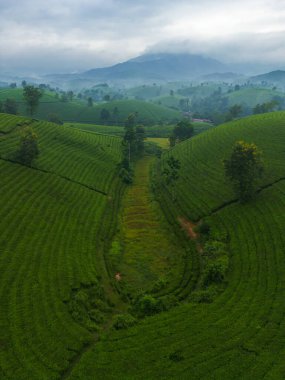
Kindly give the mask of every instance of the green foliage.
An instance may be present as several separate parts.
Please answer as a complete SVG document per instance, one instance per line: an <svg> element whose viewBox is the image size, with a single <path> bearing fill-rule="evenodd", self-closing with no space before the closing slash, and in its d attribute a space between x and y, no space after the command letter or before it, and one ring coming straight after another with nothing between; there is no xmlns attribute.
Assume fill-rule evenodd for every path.
<svg viewBox="0 0 285 380"><path fill-rule="evenodd" d="M19 150L17 156L18 160L25 165L30 166L31 166L32 162L37 158L39 154L38 141L38 137L37 135L31 127L25 127L21 133L20 144Z"/></svg>
<svg viewBox="0 0 285 380"><path fill-rule="evenodd" d="M135 325L137 322L136 318L135 318L130 314L119 314L115 316L113 323L113 328L117 330L126 329Z"/></svg>
<svg viewBox="0 0 285 380"><path fill-rule="evenodd" d="M171 156L166 160L167 165L164 169L162 174L165 178L165 182L167 186L171 188L172 194L172 198L174 201L175 195L175 184L179 178L179 172L181 165L180 161L172 156Z"/></svg>
<svg viewBox="0 0 285 380"><path fill-rule="evenodd" d="M93 99L90 97L88 97L87 102L88 107L93 107ZM101 117L102 119L102 115L101 113Z"/></svg>
<svg viewBox="0 0 285 380"><path fill-rule="evenodd" d="M207 224L207 221L202 220L198 225L196 228L196 231L201 234L207 236L210 232L210 226L208 222Z"/></svg>
<svg viewBox="0 0 285 380"><path fill-rule="evenodd" d="M102 110L101 108L100 117L100 118L104 123L108 121L110 117L110 113L108 109L103 108Z"/></svg>
<svg viewBox="0 0 285 380"><path fill-rule="evenodd" d="M209 289L203 289L195 291L191 294L190 300L193 302L198 303L212 303L214 299L216 292L211 288L207 288Z"/></svg>
<svg viewBox="0 0 285 380"><path fill-rule="evenodd" d="M23 96L27 106L27 109L29 113L31 116L34 115L34 114L36 110L39 105L39 101L43 94L41 89L31 85L28 85L24 87L23 92Z"/></svg>
<svg viewBox="0 0 285 380"><path fill-rule="evenodd" d="M278 106L279 102L275 100L271 100L271 101L260 104L258 103L253 109L253 113L256 114L260 114L264 113L271 112Z"/></svg>
<svg viewBox="0 0 285 380"><path fill-rule="evenodd" d="M209 284L216 283L220 283L224 281L227 269L228 269L228 260L225 256L214 261L208 263L205 269L203 281L204 281L204 285L208 286Z"/></svg>
<svg viewBox="0 0 285 380"><path fill-rule="evenodd" d="M185 359L181 349L180 351L179 349L169 354L169 360L173 361L174 362L179 362Z"/></svg>
<svg viewBox="0 0 285 380"><path fill-rule="evenodd" d="M242 141L237 141L234 146L232 153L228 160L224 160L225 170L225 174L228 179L232 182L234 190L238 198L243 202L250 200L253 196L255 191L255 185L257 180L260 179L263 173L264 169L261 157L261 153L255 144L249 144Z"/></svg>
<svg viewBox="0 0 285 380"><path fill-rule="evenodd" d="M170 138L170 146L174 146L176 142L180 142L190 138L194 135L194 130L193 126L189 120L185 119L184 119L177 124L173 130L172 136Z"/></svg>
<svg viewBox="0 0 285 380"><path fill-rule="evenodd" d="M18 107L16 101L13 99L7 98L4 102L3 106L3 110L4 112L9 114L16 115L17 113Z"/></svg>
<svg viewBox="0 0 285 380"><path fill-rule="evenodd" d="M150 295L146 294L140 296L134 301L133 308L134 312L138 317L142 317L149 316L156 314L162 311L162 305L161 301Z"/></svg>
<svg viewBox="0 0 285 380"><path fill-rule="evenodd" d="M0 250L1 289L7 289L1 295L1 310L0 325L2 354L0 356L0 379L27 379L31 380L60 378L63 372L69 368L70 364L86 347L94 342L94 332L101 329L106 320L110 320L109 295L99 291L110 281L107 275L102 254L102 244L111 239L113 229L116 228L116 206L122 186L116 175L118 165L121 159L121 139L115 137L92 134L45 122L39 122L17 116L2 114L0 118L0 156L1 185L0 190L1 229ZM41 153L33 164L33 169L12 162L19 142L19 131L29 125L37 135ZM107 196L93 189L108 193Z"/></svg>
<svg viewBox="0 0 285 380"><path fill-rule="evenodd" d="M48 119L48 121L56 124L60 125L64 124L63 123L62 119L61 121L58 115L56 114L49 114Z"/></svg>
<svg viewBox="0 0 285 380"><path fill-rule="evenodd" d="M229 113L231 118L235 118L239 116L240 113L241 115L242 110L242 106L237 104L234 105L229 108Z"/></svg>
<svg viewBox="0 0 285 380"><path fill-rule="evenodd" d="M98 331L100 325L104 322L106 317L106 313L110 313L110 308L107 304L105 295L103 289L98 282L94 282L89 284L81 284L80 288L74 289L72 291L71 296L67 303L68 303L68 308L71 315L75 321L81 324L89 330L92 331Z"/></svg>
<svg viewBox="0 0 285 380"><path fill-rule="evenodd" d="M131 184L133 181L133 176L131 170L124 167L122 167L119 172L119 176L125 184Z"/></svg>

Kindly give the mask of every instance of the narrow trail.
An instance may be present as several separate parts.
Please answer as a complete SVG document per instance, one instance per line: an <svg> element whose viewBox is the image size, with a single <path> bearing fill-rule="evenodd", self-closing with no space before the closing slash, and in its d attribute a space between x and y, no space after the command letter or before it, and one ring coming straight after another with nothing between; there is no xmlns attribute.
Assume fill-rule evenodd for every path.
<svg viewBox="0 0 285 380"><path fill-rule="evenodd" d="M151 290L153 286L158 280L162 279L170 283L174 287L178 283L183 267L183 255L179 253L179 248L174 242L175 238L166 226L159 206L153 198L151 187L151 183L150 170L156 158L152 156L145 156L136 163L134 183L128 188L124 197L119 229L119 233L115 238L116 244L120 244L120 249L113 261L114 272L121 273L123 282L131 292L135 292L140 289L145 291Z"/></svg>

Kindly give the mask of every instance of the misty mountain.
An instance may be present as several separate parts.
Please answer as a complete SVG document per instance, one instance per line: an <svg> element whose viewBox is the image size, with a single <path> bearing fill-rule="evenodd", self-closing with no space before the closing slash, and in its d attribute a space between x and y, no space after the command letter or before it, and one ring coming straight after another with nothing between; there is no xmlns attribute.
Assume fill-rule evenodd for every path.
<svg viewBox="0 0 285 380"><path fill-rule="evenodd" d="M250 80L251 82L256 83L262 83L264 82L274 84L280 84L285 85L285 71L281 70L276 70L268 73L263 74L251 77Z"/></svg>
<svg viewBox="0 0 285 380"><path fill-rule="evenodd" d="M213 73L201 76L200 79L204 81L223 82L235 82L239 80L244 80L247 78L242 74L238 74L231 72L224 72L222 73Z"/></svg>
<svg viewBox="0 0 285 380"><path fill-rule="evenodd" d="M163 81L196 79L199 76L209 74L215 72L224 72L226 69L225 65L215 59L204 57L199 55L185 54L173 54L165 53L163 54L146 54L115 65L110 67L90 70L84 73L83 76L99 80L107 81L128 80L135 80L140 79L146 81L160 80Z"/></svg>

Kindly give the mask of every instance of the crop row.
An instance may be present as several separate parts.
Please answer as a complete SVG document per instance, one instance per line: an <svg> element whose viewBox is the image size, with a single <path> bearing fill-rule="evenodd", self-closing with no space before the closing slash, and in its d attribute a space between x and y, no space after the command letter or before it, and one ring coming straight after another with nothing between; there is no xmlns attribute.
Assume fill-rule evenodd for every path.
<svg viewBox="0 0 285 380"><path fill-rule="evenodd" d="M175 148L164 154L163 165L166 165L166 160L168 156L172 155L181 161L180 179L177 184L177 197L180 203L180 206L188 217L193 220L199 219L201 216L209 214L213 210L234 199L234 195L224 176L224 170L222 161L229 156L233 144L238 140L244 140L248 142L254 142L263 152L266 169L263 181L263 184L271 183L275 180L285 175L284 167L285 153L283 146L283 142L285 139L285 121L283 112L274 112L276 113L255 116L233 122L206 132L182 143L176 146Z"/></svg>
<svg viewBox="0 0 285 380"><path fill-rule="evenodd" d="M164 314L147 319L139 325L123 333L112 333L85 356L74 372L73 379L89 379L99 377L104 373L106 379L118 377L142 379L168 378L215 379L225 378L238 379L282 379L284 372L283 360L285 324L283 302L285 294L285 282L284 241L283 232L285 225L285 204L284 200L285 184L282 182L260 194L254 204L243 207L233 205L211 217L221 228L230 234L231 266L228 276L228 285L224 292L210 305L185 305ZM171 353L179 352L182 359L176 363L169 359Z"/></svg>
<svg viewBox="0 0 285 380"><path fill-rule="evenodd" d="M112 182L114 173L114 167L120 162L121 156L121 139L104 135L86 133L61 126L57 126L53 124L44 122L33 123L33 128L38 136L38 142L40 153L39 157L33 164L34 167L60 175L89 186L100 191L108 192ZM17 151L20 137L18 129L7 136L0 138L0 151L1 157L14 160Z"/></svg>
<svg viewBox="0 0 285 380"><path fill-rule="evenodd" d="M22 166L1 161L1 256L0 260L1 274L1 325L2 343L6 349L1 354L1 366L7 377L22 379L57 378L58 372L65 367L74 350L78 350L88 338L88 333L73 322L63 302L69 297L72 288L93 280L102 271L96 259L97 232L102 214L106 204L106 197L55 176L23 168Z"/></svg>

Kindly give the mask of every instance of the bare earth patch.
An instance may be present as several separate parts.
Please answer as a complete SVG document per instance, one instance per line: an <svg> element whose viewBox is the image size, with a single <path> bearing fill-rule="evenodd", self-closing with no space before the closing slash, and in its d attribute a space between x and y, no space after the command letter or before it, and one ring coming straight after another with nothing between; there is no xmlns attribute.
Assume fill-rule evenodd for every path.
<svg viewBox="0 0 285 380"><path fill-rule="evenodd" d="M196 241L196 247L198 252L201 253L203 252L202 246L201 245L197 240L199 237L198 233L195 231L195 227L198 225L192 222L193 221L188 220L183 217L178 217L178 220L181 226L185 231L191 240Z"/></svg>

